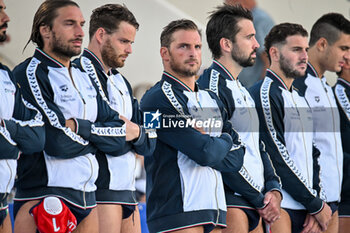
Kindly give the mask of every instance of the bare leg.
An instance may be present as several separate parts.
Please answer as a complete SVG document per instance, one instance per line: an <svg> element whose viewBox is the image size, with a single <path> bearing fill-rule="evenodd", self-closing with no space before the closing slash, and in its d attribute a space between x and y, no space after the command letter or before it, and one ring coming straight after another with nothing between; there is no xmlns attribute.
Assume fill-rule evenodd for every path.
<svg viewBox="0 0 350 233"><path fill-rule="evenodd" d="M222 232L222 228L217 227L215 228L210 232L213 233L221 233Z"/></svg>
<svg viewBox="0 0 350 233"><path fill-rule="evenodd" d="M12 227L11 223L10 214L8 213L6 217L3 222L3 223L0 227L0 233L12 233Z"/></svg>
<svg viewBox="0 0 350 233"><path fill-rule="evenodd" d="M339 217L339 233L345 233L349 232L350 226L350 217Z"/></svg>
<svg viewBox="0 0 350 233"><path fill-rule="evenodd" d="M255 229L249 232L250 233L264 233L263 227L262 224L262 218L260 218L258 225Z"/></svg>
<svg viewBox="0 0 350 233"><path fill-rule="evenodd" d="M196 226L198 227L193 227L180 230L174 231L171 232L175 233L204 233L204 229L203 226Z"/></svg>
<svg viewBox="0 0 350 233"><path fill-rule="evenodd" d="M98 204L97 209L98 211L99 233L120 233L121 231L122 219L122 207L121 205L109 204Z"/></svg>
<svg viewBox="0 0 350 233"><path fill-rule="evenodd" d="M36 201L29 201L24 204L19 210L15 219L14 232L17 233L36 233L36 227L34 219L29 213L29 211L33 206L39 202L39 200L34 200Z"/></svg>
<svg viewBox="0 0 350 233"><path fill-rule="evenodd" d="M98 221L97 208L93 208L88 216L83 219L79 224L76 229L76 230L72 231L75 233L98 233Z"/></svg>
<svg viewBox="0 0 350 233"><path fill-rule="evenodd" d="M338 211L336 211L332 216L332 217L330 221L326 231L324 232L327 233L337 233L339 229L339 222L338 215ZM347 232L349 232L349 228L348 227Z"/></svg>
<svg viewBox="0 0 350 233"><path fill-rule="evenodd" d="M283 209L281 209L281 213L280 218L273 223L271 227L271 232L274 233L291 233L292 229L291 230L292 226L291 221L289 214Z"/></svg>
<svg viewBox="0 0 350 233"><path fill-rule="evenodd" d="M140 216L138 206L136 206L135 210L132 215L127 218L122 220L122 225L121 232L124 233L141 233L141 229Z"/></svg>
<svg viewBox="0 0 350 233"><path fill-rule="evenodd" d="M244 211L238 208L227 208L227 218L226 216L227 222L227 228L226 228L221 231L224 233L248 233L249 229L249 224L247 215L244 212Z"/></svg>

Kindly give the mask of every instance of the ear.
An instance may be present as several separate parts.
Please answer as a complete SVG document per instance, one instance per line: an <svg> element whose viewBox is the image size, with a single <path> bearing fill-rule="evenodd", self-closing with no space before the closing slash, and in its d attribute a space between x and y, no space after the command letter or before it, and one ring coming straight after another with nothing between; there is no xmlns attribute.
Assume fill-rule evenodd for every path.
<svg viewBox="0 0 350 233"><path fill-rule="evenodd" d="M231 53L232 47L232 41L228 40L230 39L225 38L221 38L219 42L220 43L220 47L223 53Z"/></svg>
<svg viewBox="0 0 350 233"><path fill-rule="evenodd" d="M318 51L322 52L325 51L328 46L328 41L323 37L321 37L316 43L316 47Z"/></svg>
<svg viewBox="0 0 350 233"><path fill-rule="evenodd" d="M170 60L169 51L167 47L161 47L160 50L160 54L163 61L168 61Z"/></svg>
<svg viewBox="0 0 350 233"><path fill-rule="evenodd" d="M271 59L271 63L273 61L278 62L280 58L279 49L277 47L271 46L269 50L269 54Z"/></svg>
<svg viewBox="0 0 350 233"><path fill-rule="evenodd" d="M40 35L42 36L43 40L45 39L49 39L51 35L50 32L51 34L51 30L49 26L45 25L44 26L40 26L39 29Z"/></svg>
<svg viewBox="0 0 350 233"><path fill-rule="evenodd" d="M106 35L106 31L101 27L97 29L95 33L95 37L98 43L101 44L103 41Z"/></svg>

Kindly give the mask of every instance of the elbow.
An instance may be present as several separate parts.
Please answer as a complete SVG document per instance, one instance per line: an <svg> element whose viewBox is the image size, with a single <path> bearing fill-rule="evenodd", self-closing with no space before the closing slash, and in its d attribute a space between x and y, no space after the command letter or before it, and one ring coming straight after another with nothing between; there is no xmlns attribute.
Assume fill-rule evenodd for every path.
<svg viewBox="0 0 350 233"><path fill-rule="evenodd" d="M36 134L29 138L31 139L29 142L25 143L22 144L19 148L22 153L27 154L32 154L34 153L43 151L45 147L45 133L39 133L41 134Z"/></svg>
<svg viewBox="0 0 350 233"><path fill-rule="evenodd" d="M122 137L115 140L108 142L105 143L101 142L95 144L96 147L101 151L107 154L113 155L114 156L118 156L123 152L125 151L125 146L126 148L127 144L125 140L125 137Z"/></svg>
<svg viewBox="0 0 350 233"><path fill-rule="evenodd" d="M217 157L215 152L212 150L210 150L204 149L200 154L198 157L197 161L196 161L199 165L203 166L207 166L211 167L215 166L215 165L218 161L218 157Z"/></svg>

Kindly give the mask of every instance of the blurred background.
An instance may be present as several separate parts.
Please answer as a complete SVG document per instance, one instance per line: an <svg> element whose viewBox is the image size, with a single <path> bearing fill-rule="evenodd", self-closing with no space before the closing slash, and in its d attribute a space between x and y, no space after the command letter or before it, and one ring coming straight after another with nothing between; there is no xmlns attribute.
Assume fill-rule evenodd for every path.
<svg viewBox="0 0 350 233"><path fill-rule="evenodd" d="M133 52L128 58L124 67L120 70L127 78L134 87L146 87L153 84L159 80L162 70L161 60L159 54L160 44L159 39L162 28L172 20L183 18L188 18L194 20L203 32L203 63L202 68L205 68L211 64L211 56L205 40L205 26L207 22L208 13L215 9L215 7L223 3L223 0L124 0L120 1L90 0L76 0L83 12L86 22L84 27L85 33L84 46L87 46L88 38L89 17L93 9L107 3L116 3L125 4L134 14L140 24L133 47ZM256 0L258 6L269 14L276 24L284 22L290 22L302 24L309 32L313 23L323 14L330 12L338 12L349 18L350 14L350 0ZM9 40L0 46L0 60L5 64L12 68L25 59L33 54L34 45L30 44L22 54L24 46L28 40L31 29L33 17L38 7L44 1L40 0L21 1L17 0L4 0L7 7L7 12L10 18L8 32L9 36ZM329 78L335 77L335 74L326 74Z"/></svg>

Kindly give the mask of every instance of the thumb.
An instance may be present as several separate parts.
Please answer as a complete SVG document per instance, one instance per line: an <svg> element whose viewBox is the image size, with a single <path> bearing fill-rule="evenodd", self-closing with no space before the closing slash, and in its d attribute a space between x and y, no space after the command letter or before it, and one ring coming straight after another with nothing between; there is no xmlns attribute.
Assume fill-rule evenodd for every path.
<svg viewBox="0 0 350 233"><path fill-rule="evenodd" d="M264 200L264 204L266 205L270 203L272 197L271 194L270 196L268 192L265 196Z"/></svg>

